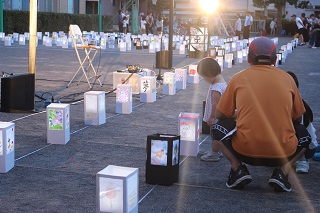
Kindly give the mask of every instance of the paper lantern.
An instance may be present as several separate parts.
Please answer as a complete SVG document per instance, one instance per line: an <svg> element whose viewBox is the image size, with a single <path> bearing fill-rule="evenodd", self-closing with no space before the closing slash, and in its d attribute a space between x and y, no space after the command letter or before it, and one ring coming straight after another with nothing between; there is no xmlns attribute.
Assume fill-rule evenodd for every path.
<svg viewBox="0 0 320 213"><path fill-rule="evenodd" d="M106 39L105 38L101 38L100 45L101 49L106 49Z"/></svg>
<svg viewBox="0 0 320 213"><path fill-rule="evenodd" d="M122 41L121 40L119 44L120 52L126 52L126 43Z"/></svg>
<svg viewBox="0 0 320 213"><path fill-rule="evenodd" d="M198 73L197 72L197 65L189 65L189 70L188 83L192 83L195 84L199 83L200 79L200 77Z"/></svg>
<svg viewBox="0 0 320 213"><path fill-rule="evenodd" d="M281 65L282 63L282 54L280 53L275 54L277 55L278 64Z"/></svg>
<svg viewBox="0 0 320 213"><path fill-rule="evenodd" d="M140 78L140 102L155 102L156 100L156 78L151 76L145 76Z"/></svg>
<svg viewBox="0 0 320 213"><path fill-rule="evenodd" d="M287 52L288 54L292 53L292 51L293 47L291 42L290 42L286 45L287 47Z"/></svg>
<svg viewBox="0 0 320 213"><path fill-rule="evenodd" d="M129 213L138 213L139 180L138 173L138 168L123 167L110 165L104 169L98 172L96 176L96 195L97 201L96 208L96 212Z"/></svg>
<svg viewBox="0 0 320 213"><path fill-rule="evenodd" d="M0 41L4 41L5 35L5 33L1 32L0 33Z"/></svg>
<svg viewBox="0 0 320 213"><path fill-rule="evenodd" d="M180 45L179 48L179 54L180 54L184 55L186 50L184 43Z"/></svg>
<svg viewBox="0 0 320 213"><path fill-rule="evenodd" d="M229 53L225 55L225 59L226 67L228 68L232 68L233 53Z"/></svg>
<svg viewBox="0 0 320 213"><path fill-rule="evenodd" d="M148 40L143 40L143 44L142 42L143 49L148 49L149 44Z"/></svg>
<svg viewBox="0 0 320 213"><path fill-rule="evenodd" d="M20 34L19 37L19 45L25 45L25 38L24 34Z"/></svg>
<svg viewBox="0 0 320 213"><path fill-rule="evenodd" d="M224 57L222 56L218 56L217 55L216 60L220 66L222 72L224 69Z"/></svg>
<svg viewBox="0 0 320 213"><path fill-rule="evenodd" d="M187 77L187 69L175 69L176 79L176 88L177 90L182 89L186 89Z"/></svg>
<svg viewBox="0 0 320 213"><path fill-rule="evenodd" d="M66 144L70 139L70 105L68 104L51 103L51 104L47 106L46 110L47 116L47 142L51 144Z"/></svg>
<svg viewBox="0 0 320 213"><path fill-rule="evenodd" d="M129 84L119 84L117 85L116 96L116 113L126 114L130 114L132 111L132 86Z"/></svg>
<svg viewBox="0 0 320 213"><path fill-rule="evenodd" d="M11 46L12 41L12 37L10 36L5 36L4 42L4 46Z"/></svg>
<svg viewBox="0 0 320 213"><path fill-rule="evenodd" d="M0 122L0 173L6 173L14 167L15 161L15 124L10 122Z"/></svg>
<svg viewBox="0 0 320 213"><path fill-rule="evenodd" d="M193 156L197 156L199 151L199 147L200 135L199 137L200 131L200 115L196 113L186 113L184 112L179 114L179 131L181 143L180 148L180 154L182 155Z"/></svg>
<svg viewBox="0 0 320 213"><path fill-rule="evenodd" d="M103 91L90 91L85 93L84 94L84 104L85 124L88 125L100 125L106 123L106 117L105 96L105 92Z"/></svg>
<svg viewBox="0 0 320 213"><path fill-rule="evenodd" d="M68 48L68 44L69 45L67 37L63 37L61 40L62 48Z"/></svg>
<svg viewBox="0 0 320 213"><path fill-rule="evenodd" d="M163 82L163 94L170 95L174 95L176 92L176 86L175 73L171 72L166 72L164 73Z"/></svg>
<svg viewBox="0 0 320 213"><path fill-rule="evenodd" d="M216 49L217 48L210 48L209 51L209 57L215 58L217 54Z"/></svg>
<svg viewBox="0 0 320 213"><path fill-rule="evenodd" d="M168 134L155 134L147 136L147 149L146 172L146 182L150 184L171 185L174 183L178 182L179 178L180 145L180 136L176 135Z"/></svg>
<svg viewBox="0 0 320 213"><path fill-rule="evenodd" d="M240 51L237 51L237 59L238 63L243 63L243 54L242 50L238 50Z"/></svg>

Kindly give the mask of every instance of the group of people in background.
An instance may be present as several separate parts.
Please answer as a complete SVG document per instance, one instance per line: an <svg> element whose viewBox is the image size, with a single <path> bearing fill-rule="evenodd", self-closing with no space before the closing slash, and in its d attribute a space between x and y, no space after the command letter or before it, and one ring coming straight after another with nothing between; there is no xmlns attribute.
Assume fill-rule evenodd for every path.
<svg viewBox="0 0 320 213"><path fill-rule="evenodd" d="M251 12L247 11L246 14L243 27L243 39L248 39L250 35L250 33L253 23L253 18L250 13ZM238 35L238 39L241 40L242 22L240 15L241 14L237 14L235 25L235 32L237 37Z"/></svg>
<svg viewBox="0 0 320 213"><path fill-rule="evenodd" d="M309 43L308 47L312 48L316 48L320 47L320 13L317 18L314 14L311 14L309 18L306 17L305 13L302 13L301 18L296 16L294 13L291 17L295 21L298 29L298 32L296 36L299 38L299 45L301 46L307 44L305 43Z"/></svg>
<svg viewBox="0 0 320 213"><path fill-rule="evenodd" d="M118 22L119 32L124 33L126 34L128 31L130 16L130 15L128 11L129 10L119 10L118 13Z"/></svg>

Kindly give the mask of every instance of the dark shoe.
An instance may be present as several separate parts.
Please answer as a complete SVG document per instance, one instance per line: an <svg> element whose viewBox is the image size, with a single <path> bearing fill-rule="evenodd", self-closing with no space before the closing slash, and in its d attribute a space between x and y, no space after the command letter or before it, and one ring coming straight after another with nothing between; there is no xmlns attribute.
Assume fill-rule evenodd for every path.
<svg viewBox="0 0 320 213"><path fill-rule="evenodd" d="M284 175L283 171L281 169L275 168L273 172L270 179L269 180L269 185L274 188L275 191L285 192L289 192L292 190L291 185L288 180L288 175Z"/></svg>
<svg viewBox="0 0 320 213"><path fill-rule="evenodd" d="M246 166L247 165L241 165L236 169L238 170L234 171L231 169L226 186L229 188L235 189L236 188L241 188L245 185L249 184L252 180L252 178Z"/></svg>

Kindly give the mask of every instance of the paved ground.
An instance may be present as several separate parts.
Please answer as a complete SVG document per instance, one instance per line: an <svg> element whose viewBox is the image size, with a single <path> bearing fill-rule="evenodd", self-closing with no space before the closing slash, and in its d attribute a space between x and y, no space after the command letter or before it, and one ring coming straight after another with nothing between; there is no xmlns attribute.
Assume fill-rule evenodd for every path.
<svg viewBox="0 0 320 213"><path fill-rule="evenodd" d="M58 47L46 47L39 45L37 55L36 94L48 98L52 96L45 93L51 93L55 100L71 103L71 141L65 145L52 145L47 143L46 134L46 118L43 102L37 102L36 107L37 113L0 113L0 121L13 121L16 126L15 167L6 174L0 174L0 212L95 212L96 202L96 173L109 165L139 168L139 212L171 213L224 212L320 212L320 200L319 196L320 186L320 162L310 161L311 168L307 175L291 173L290 180L293 185L293 191L289 193L275 193L267 184L273 168L248 166L254 181L242 190L229 190L225 185L230 168L226 159L222 158L219 163L202 162L199 157L181 156L179 182L171 186L149 185L145 181L146 140L148 135L155 133L167 133L178 134L178 116L180 112L190 112L201 113L208 86L203 80L198 84L188 84L187 89L178 91L177 94L171 96L162 94L161 88L158 89L157 101L153 103L140 103L138 94L133 97L133 111L130 115L115 114L115 96L113 92L106 96L107 123L99 126L88 126L84 124L83 102L78 100L83 98L83 93L89 90L88 85L83 81L77 86L74 82L68 89L66 86L78 67L78 62L73 49L62 49ZM319 99L320 91L319 50L303 46L295 49L281 68L295 72L300 80L300 88L302 95L310 105L314 112L314 126L320 130L320 108ZM94 90L110 91L112 87L112 72L123 68L129 64L140 64L145 68L154 69L155 54L150 54L145 50L121 53L117 50L108 49L101 52L99 72L102 76L103 87L95 86ZM28 72L28 47L15 45L7 48L0 41L0 71L17 74ZM178 68L197 63L199 59L192 59L174 52L173 66ZM248 66L247 62L222 71L227 82L233 74ZM205 151L209 149L211 141L208 135L201 134L200 150ZM291 38L280 38L278 47L288 42ZM95 64L99 62L98 57Z"/></svg>

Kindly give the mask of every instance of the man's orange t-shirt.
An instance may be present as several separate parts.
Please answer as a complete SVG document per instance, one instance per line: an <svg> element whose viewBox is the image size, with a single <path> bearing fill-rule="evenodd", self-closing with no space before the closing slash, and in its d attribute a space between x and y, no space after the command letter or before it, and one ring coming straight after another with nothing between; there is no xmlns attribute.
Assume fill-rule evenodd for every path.
<svg viewBox="0 0 320 213"><path fill-rule="evenodd" d="M226 90L217 106L218 110L228 117L232 117L236 108L238 112L236 123L237 130L232 139L232 147L239 153L246 156L258 158L282 158L291 156L295 153L297 146L297 141L293 124L293 121L300 117L305 111L305 109L298 89L292 77L285 72L275 67L267 65L254 65L234 75L228 84Z"/></svg>

